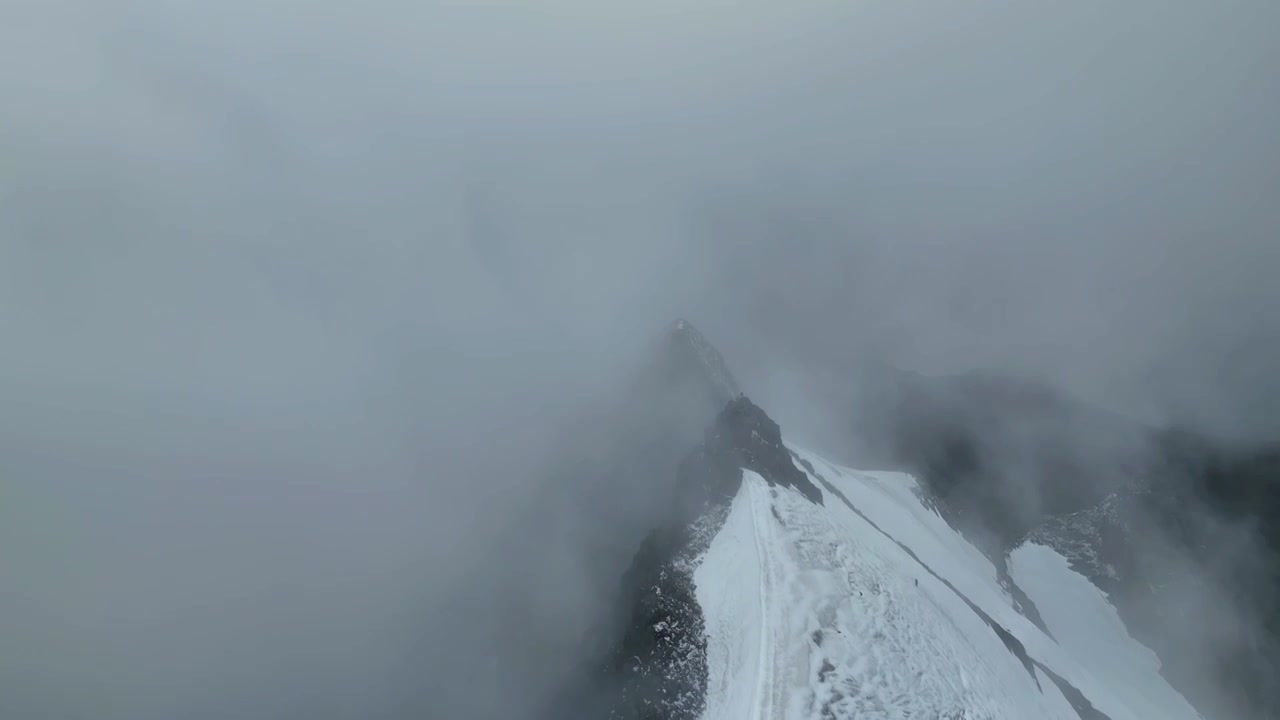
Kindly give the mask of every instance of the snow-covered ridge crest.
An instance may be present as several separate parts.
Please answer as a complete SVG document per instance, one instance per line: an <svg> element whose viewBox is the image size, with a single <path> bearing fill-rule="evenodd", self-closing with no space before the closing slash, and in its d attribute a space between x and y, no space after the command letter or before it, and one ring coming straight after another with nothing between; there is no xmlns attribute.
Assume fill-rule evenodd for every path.
<svg viewBox="0 0 1280 720"><path fill-rule="evenodd" d="M934 718L974 720L1194 720L1200 716L1161 676L1153 654L1130 637L1104 596L1051 548L1030 545L1014 553L1010 574L1042 611L1051 636L1019 612L990 560L920 500L914 479L901 473L855 472L793 447L801 464L827 500L818 506L790 488L773 486L747 471L720 531L698 561L693 584L706 631L707 692L702 720L833 720L843 718Z"/></svg>
<svg viewBox="0 0 1280 720"><path fill-rule="evenodd" d="M1156 656L1131 637L1105 596L1050 546L1027 544L998 566L943 518L923 485L904 473L852 471L785 441L778 424L739 391L719 353L688 322L676 321L652 377L675 398L721 408L698 445L680 462L670 511L642 544L623 580L627 625L608 666L609 717L621 720L904 720L1197 720L1198 714L1162 677Z"/></svg>
<svg viewBox="0 0 1280 720"><path fill-rule="evenodd" d="M728 514L729 503L740 494L745 473L771 487L794 492L805 503L822 503L821 493L808 476L795 466L775 421L743 395L729 401L706 432L704 442L687 455L678 470L677 494L666 521L646 538L623 579L624 594L630 602L628 626L611 662L611 673L620 682L611 717L692 720L702 714L707 680L707 639L701 611L693 591L693 575Z"/></svg>

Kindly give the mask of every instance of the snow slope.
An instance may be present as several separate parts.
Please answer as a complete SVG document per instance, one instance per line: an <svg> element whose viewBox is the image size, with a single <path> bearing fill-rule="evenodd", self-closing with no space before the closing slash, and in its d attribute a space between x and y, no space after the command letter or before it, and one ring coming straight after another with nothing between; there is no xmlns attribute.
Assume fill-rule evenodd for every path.
<svg viewBox="0 0 1280 720"><path fill-rule="evenodd" d="M1060 643L1023 616L997 578L996 567L918 498L914 479L904 474L860 472L834 466L793 446L792 451L822 491L824 504L819 506L791 488L770 486L761 476L747 470L723 525L694 570L695 593L706 623L708 677L704 720L865 719L929 718L938 720L1031 719L1191 720L1199 716L1161 678L1151 653L1127 636L1106 599L1050 549L1038 546L1020 549L1011 562L1014 579L1040 608L1050 632L1062 632Z"/></svg>
<svg viewBox="0 0 1280 720"><path fill-rule="evenodd" d="M1140 718L1195 717L1182 696L1173 690L1160 676L1160 663L1154 652L1131 638L1117 612L1109 603L1105 594L1084 577L1071 569L1068 560L1051 548L1029 542L1016 550L1010 556L1010 573L1037 605L1046 624L1064 650L1073 657L1088 658L1088 668L1094 676L1126 689L1125 700Z"/></svg>

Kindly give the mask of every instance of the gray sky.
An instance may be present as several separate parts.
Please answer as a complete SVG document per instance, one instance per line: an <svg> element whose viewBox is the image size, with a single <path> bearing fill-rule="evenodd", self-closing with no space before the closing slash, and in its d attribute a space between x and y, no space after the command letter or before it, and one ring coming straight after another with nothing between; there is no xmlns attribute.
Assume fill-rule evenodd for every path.
<svg viewBox="0 0 1280 720"><path fill-rule="evenodd" d="M68 717L193 717L274 717L296 711L395 716L380 682L405 665L405 620L466 584L471 567L457 540L519 505L548 433L625 370L668 319L690 316L717 342L745 386L788 425L821 390L804 377L871 358L938 372L993 367L1044 376L1121 411L1247 440L1280 437L1279 361L1280 179L1277 6L1268 2L998 3L528 2L218 2L0 0L0 542L0 686L0 702Z"/></svg>

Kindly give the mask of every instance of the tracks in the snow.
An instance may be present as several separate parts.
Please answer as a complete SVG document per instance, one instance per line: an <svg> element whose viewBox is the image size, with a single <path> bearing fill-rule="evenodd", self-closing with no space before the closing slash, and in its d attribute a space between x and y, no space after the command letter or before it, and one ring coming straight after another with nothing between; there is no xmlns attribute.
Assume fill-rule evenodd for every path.
<svg viewBox="0 0 1280 720"><path fill-rule="evenodd" d="M773 624L770 620L769 604L770 586L774 579L773 569L766 539L763 535L771 532L768 509L770 505L767 495L768 487L755 477L748 477L743 479L751 502L753 531L760 571L759 598L759 642L756 678L757 685L751 720L767 720L772 717L774 704L773 692L774 652ZM760 497L762 493L766 494L765 498Z"/></svg>

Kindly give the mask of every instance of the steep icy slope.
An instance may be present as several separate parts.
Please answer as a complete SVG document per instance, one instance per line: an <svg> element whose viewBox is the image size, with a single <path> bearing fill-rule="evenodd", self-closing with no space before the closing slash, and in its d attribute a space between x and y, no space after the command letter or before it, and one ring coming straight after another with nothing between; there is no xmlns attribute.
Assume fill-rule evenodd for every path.
<svg viewBox="0 0 1280 720"><path fill-rule="evenodd" d="M694 580L706 630L708 677L704 718L1014 718L1191 719L1199 716L1160 676L1153 655L1128 637L1106 600L1048 547L1031 548L1015 557L1014 576L1031 580L1029 595L1053 609L1045 621L1070 635L1060 643L1018 612L989 561L920 501L912 477L895 473L862 473L830 465L800 450L796 455L825 496L821 506L788 488L772 487L756 474L747 472L723 525L697 564ZM1059 587L1069 600L1056 603Z"/></svg>
<svg viewBox="0 0 1280 720"><path fill-rule="evenodd" d="M1150 647L1163 663L1162 674L1204 714L1215 717L1280 718L1280 562L1280 450L1276 445L1240 446L1178 428L1157 428L1114 414L1041 381L989 372L932 377L872 364L851 382L846 374L825 381L838 395L830 400L850 422L826 446L840 461L906 469L916 474L949 521L1004 570L1008 554L1027 541L1053 548L1070 561L1070 566L1107 594L1132 636Z"/></svg>

